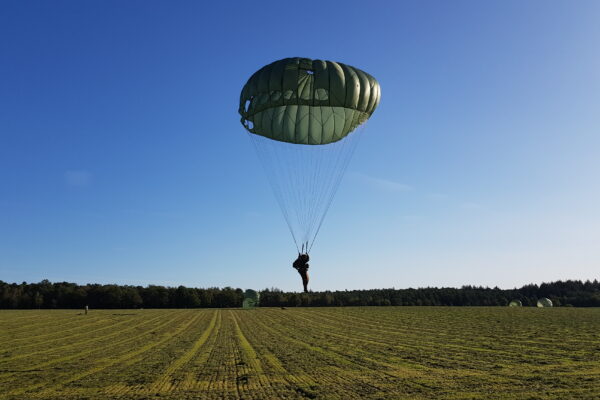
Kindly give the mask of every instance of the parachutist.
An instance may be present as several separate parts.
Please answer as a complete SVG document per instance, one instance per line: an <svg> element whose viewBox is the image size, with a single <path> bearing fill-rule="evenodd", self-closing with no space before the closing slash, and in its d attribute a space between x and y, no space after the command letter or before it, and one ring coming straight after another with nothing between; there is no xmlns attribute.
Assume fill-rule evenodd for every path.
<svg viewBox="0 0 600 400"><path fill-rule="evenodd" d="M355 148L362 129L379 104L381 95L380 85L375 78L366 72L352 66L332 61L294 57L279 60L265 66L250 76L240 93L239 112L241 122L248 134L262 163L298 251L298 259L292 264L302 278L304 292L308 292L308 252L316 238Z"/></svg>
<svg viewBox="0 0 600 400"><path fill-rule="evenodd" d="M304 253L299 254L297 259L293 262L293 266L298 272L302 278L303 287L306 294L308 291L308 285L309 279L308 272L309 266L308 262L310 258L308 254Z"/></svg>

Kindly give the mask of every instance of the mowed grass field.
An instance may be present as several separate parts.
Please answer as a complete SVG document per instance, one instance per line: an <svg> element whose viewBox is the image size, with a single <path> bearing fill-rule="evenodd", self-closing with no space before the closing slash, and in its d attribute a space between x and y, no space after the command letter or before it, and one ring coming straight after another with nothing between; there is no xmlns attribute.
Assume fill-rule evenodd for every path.
<svg viewBox="0 0 600 400"><path fill-rule="evenodd" d="M172 310L91 310L87 316L76 310L0 311L0 399L304 399L476 399L512 398L519 399L600 399L600 309L579 309L408 307L357 307L353 308L319 308L235 310L216 309Z"/></svg>

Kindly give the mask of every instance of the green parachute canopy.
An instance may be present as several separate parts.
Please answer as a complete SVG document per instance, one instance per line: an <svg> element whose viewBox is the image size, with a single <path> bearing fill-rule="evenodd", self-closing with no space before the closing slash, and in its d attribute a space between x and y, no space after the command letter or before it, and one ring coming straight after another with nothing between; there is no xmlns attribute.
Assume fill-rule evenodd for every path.
<svg viewBox="0 0 600 400"><path fill-rule="evenodd" d="M510 300L509 307L520 307L522 306L522 302L520 300L516 299L511 301Z"/></svg>
<svg viewBox="0 0 600 400"><path fill-rule="evenodd" d="M242 123L249 135L265 171L299 253L309 253L357 144L363 126L380 102L380 86L376 79L360 69L336 62L295 57L283 59L262 67L249 78L240 93L239 111Z"/></svg>
<svg viewBox="0 0 600 400"><path fill-rule="evenodd" d="M360 69L336 62L295 57L283 59L272 63L255 72L241 90L239 112L242 117L241 122L249 132L279 141L300 144L322 145L338 141L346 136L371 116L380 101L380 86L376 79Z"/></svg>
<svg viewBox="0 0 600 400"><path fill-rule="evenodd" d="M247 289L244 294L244 298L242 307L245 309L249 309L254 308L259 305L259 293L251 289Z"/></svg>
<svg viewBox="0 0 600 400"><path fill-rule="evenodd" d="M545 298L540 298L537 302L537 307L543 308L546 307L553 307L553 304L551 300L547 298L543 297Z"/></svg>

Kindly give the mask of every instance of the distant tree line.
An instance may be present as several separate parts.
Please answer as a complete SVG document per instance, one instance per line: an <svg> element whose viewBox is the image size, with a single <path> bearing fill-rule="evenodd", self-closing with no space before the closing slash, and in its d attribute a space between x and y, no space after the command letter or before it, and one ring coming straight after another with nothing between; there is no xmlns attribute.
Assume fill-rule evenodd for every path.
<svg viewBox="0 0 600 400"><path fill-rule="evenodd" d="M95 284L79 285L74 283L62 282L52 283L47 280L36 283L10 284L0 281L0 308L7 309L46 308L82 308L87 305L91 308L191 308L208 307L215 308L238 307L243 303L243 290L228 287L200 289L181 286L177 287L169 287L150 285L145 287L113 284L105 285Z"/></svg>
<svg viewBox="0 0 600 400"><path fill-rule="evenodd" d="M496 288L465 286L458 288L379 289L314 292L308 293L284 292L278 289L266 289L260 292L260 305L271 307L288 307L303 306L307 307L340 306L505 306L513 299L519 299L524 306L535 306L539 298L546 297L552 300L555 306L600 307L600 284L598 280L588 281L569 280L547 283L526 285L520 288L507 290ZM242 289L229 287L221 288L206 288L168 287L152 285L144 287L140 286L87 284L83 285L65 282L50 283L47 279L37 283L8 284L0 280L0 309L63 308L82 308L86 306L93 308L209 308L241 307L244 295Z"/></svg>
<svg viewBox="0 0 600 400"><path fill-rule="evenodd" d="M262 306L409 306L506 306L512 300L519 299L524 306L535 306L539 298L546 297L552 300L554 306L596 307L600 307L600 284L598 280L582 282L569 280L547 283L526 285L518 289L507 290L496 288L468 286L457 288L380 289L305 293L288 293L275 289L261 291L260 304Z"/></svg>

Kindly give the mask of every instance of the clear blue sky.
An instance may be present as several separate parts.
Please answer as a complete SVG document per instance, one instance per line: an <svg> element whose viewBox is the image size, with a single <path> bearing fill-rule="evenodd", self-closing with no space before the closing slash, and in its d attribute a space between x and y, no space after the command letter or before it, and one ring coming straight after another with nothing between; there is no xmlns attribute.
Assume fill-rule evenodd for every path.
<svg viewBox="0 0 600 400"><path fill-rule="evenodd" d="M312 289L481 285L506 287L559 279L594 279L600 276L600 1L318 1L290 2L224 1L1 1L0 12L0 280L11 282L47 280L85 282L300 289L300 278L290 266L296 250L236 110L240 90L252 72L277 59L294 56L334 60L356 66L374 75L382 86L382 101L370 122L312 252Z"/></svg>

